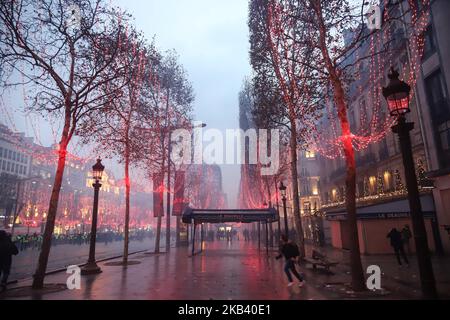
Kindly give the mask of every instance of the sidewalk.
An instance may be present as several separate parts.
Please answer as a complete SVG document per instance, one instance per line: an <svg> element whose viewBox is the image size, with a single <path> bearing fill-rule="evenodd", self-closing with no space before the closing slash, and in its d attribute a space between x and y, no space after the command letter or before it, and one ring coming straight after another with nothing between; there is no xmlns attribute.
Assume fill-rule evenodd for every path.
<svg viewBox="0 0 450 320"><path fill-rule="evenodd" d="M411 266L407 267L404 264L401 268L397 262L395 255L365 255L361 256L364 271L370 265L378 265L382 271L381 286L395 295L407 299L420 299L421 297L419 272L417 260L415 256L407 256ZM333 283L350 283L350 278L349 251L336 249L331 247L322 247L318 248L311 245L306 245L307 256L311 256L312 248L326 254L331 261L340 261L339 265L332 270L335 272ZM441 299L450 299L450 256L432 256L432 263L438 292Z"/></svg>
<svg viewBox="0 0 450 320"><path fill-rule="evenodd" d="M121 299L184 300L188 299L201 300L217 299L228 300L234 299L265 300L312 300L335 299L361 299L339 286L349 282L348 265L341 263L335 270L336 275L329 275L303 267L307 282L303 288L287 287L287 281L283 271L283 261L273 259L277 251L271 250L268 257L263 249L259 254L255 243L240 241L229 243L225 241L204 242L205 251L193 257L189 257L190 248L173 249L168 253L131 255L129 260L139 262L128 267L112 266L110 262L99 263L104 273L82 277L80 290L67 290L51 293L33 295L33 299L93 299ZM395 275L393 265L388 258L395 262L393 257L363 257L363 264L379 264L386 276L382 280L382 286L392 292L385 296L370 294L365 299L386 299L419 298L419 293L410 293L412 286L400 282L409 280L405 274L398 280L388 280ZM61 272L46 277L46 283L65 284L68 274ZM3 298L9 299L19 287L29 286L32 282L28 280L8 289ZM325 249L326 253L340 261L345 254L339 250ZM411 278L415 269L411 266ZM444 265L449 266L447 258ZM399 275L403 270L396 270ZM29 299L32 297L24 297L20 299Z"/></svg>

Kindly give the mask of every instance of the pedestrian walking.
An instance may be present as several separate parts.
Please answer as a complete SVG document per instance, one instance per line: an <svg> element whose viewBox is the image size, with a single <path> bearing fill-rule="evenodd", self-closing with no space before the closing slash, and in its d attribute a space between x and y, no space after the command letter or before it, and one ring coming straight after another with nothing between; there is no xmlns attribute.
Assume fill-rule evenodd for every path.
<svg viewBox="0 0 450 320"><path fill-rule="evenodd" d="M401 267L402 265L401 256L408 267L409 266L409 262L406 255L404 250L402 238L402 234L395 228L391 228L393 229L388 233L387 238L390 238L390 243L393 248L398 262Z"/></svg>
<svg viewBox="0 0 450 320"><path fill-rule="evenodd" d="M18 255L18 250L14 243L12 242L10 237L4 230L0 230L0 273L1 277L0 284L0 292L3 292L6 288L7 282L10 272L12 260L12 255Z"/></svg>
<svg viewBox="0 0 450 320"><path fill-rule="evenodd" d="M408 254L411 254L410 244L410 240L412 237L412 235L409 225L405 225L401 232L403 244L405 245L406 249Z"/></svg>
<svg viewBox="0 0 450 320"><path fill-rule="evenodd" d="M280 250L280 254L276 258L277 260L284 256L285 262L284 270L287 276L289 282L288 285L289 287L293 285L293 279L291 273L299 280L299 286L302 287L305 282L303 278L296 269L295 264L298 260L300 253L297 245L293 242L289 241L285 234L281 236Z"/></svg>

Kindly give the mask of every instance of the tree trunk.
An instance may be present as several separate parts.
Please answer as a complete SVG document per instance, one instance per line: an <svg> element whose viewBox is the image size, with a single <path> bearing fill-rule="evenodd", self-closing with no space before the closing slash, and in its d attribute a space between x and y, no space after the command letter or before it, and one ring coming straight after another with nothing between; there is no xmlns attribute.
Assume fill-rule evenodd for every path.
<svg viewBox="0 0 450 320"><path fill-rule="evenodd" d="M32 289L42 289L44 284L44 280L47 267L53 233L55 224L59 198L65 166L68 140L67 136L68 128L65 128L60 144L58 154L58 162L52 191L50 199L49 206L42 243L41 250L38 261L38 265L33 278Z"/></svg>
<svg viewBox="0 0 450 320"><path fill-rule="evenodd" d="M129 168L130 160L129 147L127 144L125 151L125 184L126 188L125 201L126 206L125 207L125 218L124 241L124 247L123 260L123 264L127 264L128 260L129 238L129 231L130 209L130 187Z"/></svg>
<svg viewBox="0 0 450 320"><path fill-rule="evenodd" d="M170 185L171 163L171 134L169 126L168 128L169 107L170 91L168 86L166 96L167 96L166 105L166 128L168 131L166 134L168 135L167 160L168 161L167 168L167 196L166 194L167 200L166 225L166 252L170 251L170 240L171 236L170 231L171 218L170 213L171 204L170 202L171 198L170 191Z"/></svg>
<svg viewBox="0 0 450 320"><path fill-rule="evenodd" d="M341 80L336 66L331 59L326 43L327 35L327 31L322 10L321 2L309 1L314 8L317 16L318 25L320 49L322 53L326 69L329 74L329 79L333 87L334 95L334 101L337 108L342 134L342 140L346 163L346 193L345 197L347 216L347 221L349 229L350 253L350 261L352 280L352 288L356 291L362 291L366 289L364 275L361 261L358 234L356 208L356 169L354 152L350 127L347 116L347 105L345 99L345 95Z"/></svg>
<svg viewBox="0 0 450 320"><path fill-rule="evenodd" d="M157 226L155 242L155 247L154 251L155 253L159 253L160 251L160 244L161 230L162 218L163 217L159 216L157 218Z"/></svg>
<svg viewBox="0 0 450 320"><path fill-rule="evenodd" d="M332 77L332 82L334 90L334 97L338 110L338 115L341 125L343 145L346 163L346 187L345 196L347 216L347 222L349 229L350 253L350 262L352 278L352 288L356 291L362 291L366 289L365 284L365 280L360 255L359 239L358 234L356 204L356 169L355 158L349 122L347 118L346 107L344 92L341 81L336 77Z"/></svg>
<svg viewBox="0 0 450 320"><path fill-rule="evenodd" d="M298 180L297 163L297 149L296 126L295 119L291 118L290 142L291 164L292 193L293 199L293 212L296 230L297 232L300 255L300 258L306 257L305 256L304 237L302 224L300 211L299 194Z"/></svg>
<svg viewBox="0 0 450 320"><path fill-rule="evenodd" d="M266 183L268 194L269 201L268 202L269 208L272 208L272 200L270 184L266 175ZM270 221L269 228L269 239L270 247L273 247L273 230L272 221Z"/></svg>
<svg viewBox="0 0 450 320"><path fill-rule="evenodd" d="M170 132L169 132L168 153L168 159L167 180L167 193L166 197L167 205L166 203L167 208L166 215L167 215L166 220L166 252L170 251L171 235L170 231L171 227L171 216L170 212L171 208L171 160L170 156L171 149Z"/></svg>

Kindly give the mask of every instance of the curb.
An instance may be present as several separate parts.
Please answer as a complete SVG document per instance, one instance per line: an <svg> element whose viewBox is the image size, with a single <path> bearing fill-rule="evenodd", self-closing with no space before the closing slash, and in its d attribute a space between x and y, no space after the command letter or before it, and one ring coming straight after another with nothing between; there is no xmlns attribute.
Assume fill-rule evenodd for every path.
<svg viewBox="0 0 450 320"><path fill-rule="evenodd" d="M30 278L25 278L21 279L13 280L7 283L8 284L17 284L23 282L25 282L33 279L33 277L28 277ZM46 272L45 275L52 275L58 273L63 272L67 270L67 267L63 268L61 268ZM112 260L123 257L123 255L120 255L116 256L105 258L98 260L95 261L97 262L102 262ZM129 252L129 256L140 253L148 251L149 250L141 250L130 253ZM86 263L76 265L79 267L86 265Z"/></svg>

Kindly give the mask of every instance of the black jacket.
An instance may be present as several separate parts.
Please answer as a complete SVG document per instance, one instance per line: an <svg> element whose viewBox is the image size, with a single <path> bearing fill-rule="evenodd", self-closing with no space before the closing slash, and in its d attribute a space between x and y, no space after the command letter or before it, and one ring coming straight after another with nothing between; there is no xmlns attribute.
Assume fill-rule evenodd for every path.
<svg viewBox="0 0 450 320"><path fill-rule="evenodd" d="M18 254L18 250L14 243L8 238L4 237L6 238L1 239L0 244L0 267L3 268L7 268L11 267L12 255L16 255Z"/></svg>
<svg viewBox="0 0 450 320"><path fill-rule="evenodd" d="M397 248L402 247L403 245L402 236L400 232L396 230L392 230L388 233L387 237L390 238L390 243L392 247Z"/></svg>
<svg viewBox="0 0 450 320"><path fill-rule="evenodd" d="M300 255L298 247L295 243L289 242L287 243L286 243L280 247L280 255L279 255L275 258L279 259L282 256L284 256L286 260L297 257Z"/></svg>

